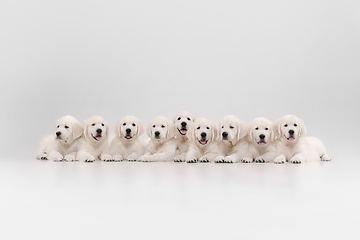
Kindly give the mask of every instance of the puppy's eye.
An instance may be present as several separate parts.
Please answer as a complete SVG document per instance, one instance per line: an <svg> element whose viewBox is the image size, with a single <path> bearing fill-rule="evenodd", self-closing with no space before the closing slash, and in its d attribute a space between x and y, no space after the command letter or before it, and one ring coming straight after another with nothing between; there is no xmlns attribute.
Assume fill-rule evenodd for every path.
<svg viewBox="0 0 360 240"><path fill-rule="evenodd" d="M178 117L177 120L181 120L181 117Z"/></svg>
<svg viewBox="0 0 360 240"><path fill-rule="evenodd" d="M268 128L265 128L265 130L268 130Z"/></svg>
<svg viewBox="0 0 360 240"><path fill-rule="evenodd" d="M161 128L165 128L165 126L163 125L161 125Z"/></svg>
<svg viewBox="0 0 360 240"><path fill-rule="evenodd" d="M235 127L231 126L230 125L230 129L233 129Z"/></svg>
<svg viewBox="0 0 360 240"><path fill-rule="evenodd" d="M288 127L287 123L286 125L285 123L284 127Z"/></svg>
<svg viewBox="0 0 360 240"><path fill-rule="evenodd" d="M294 124L295 127L297 127L297 124Z"/></svg>
<svg viewBox="0 0 360 240"><path fill-rule="evenodd" d="M104 126L103 122L101 125Z"/></svg>
<svg viewBox="0 0 360 240"><path fill-rule="evenodd" d="M255 130L258 130L258 127L256 127Z"/></svg>
<svg viewBox="0 0 360 240"><path fill-rule="evenodd" d="M209 129L211 128L207 127L205 128Z"/></svg>
<svg viewBox="0 0 360 240"><path fill-rule="evenodd" d="M134 124L133 122L132 126L136 126L135 122Z"/></svg>
<svg viewBox="0 0 360 240"><path fill-rule="evenodd" d="M157 126L153 125L152 127L155 128Z"/></svg>
<svg viewBox="0 0 360 240"><path fill-rule="evenodd" d="M190 121L192 120L188 117L187 120Z"/></svg>
<svg viewBox="0 0 360 240"><path fill-rule="evenodd" d="M68 129L70 127L66 126L65 125L65 129Z"/></svg>
<svg viewBox="0 0 360 240"><path fill-rule="evenodd" d="M57 125L57 128L59 128L59 125Z"/></svg>
<svg viewBox="0 0 360 240"><path fill-rule="evenodd" d="M95 126L95 123L93 123L92 126Z"/></svg>
<svg viewBox="0 0 360 240"><path fill-rule="evenodd" d="M224 126L220 127L223 128L224 128Z"/></svg>
<svg viewBox="0 0 360 240"><path fill-rule="evenodd" d="M121 124L124 126L126 126L126 123Z"/></svg>
<svg viewBox="0 0 360 240"><path fill-rule="evenodd" d="M196 128L199 129L200 129L200 125L199 127Z"/></svg>

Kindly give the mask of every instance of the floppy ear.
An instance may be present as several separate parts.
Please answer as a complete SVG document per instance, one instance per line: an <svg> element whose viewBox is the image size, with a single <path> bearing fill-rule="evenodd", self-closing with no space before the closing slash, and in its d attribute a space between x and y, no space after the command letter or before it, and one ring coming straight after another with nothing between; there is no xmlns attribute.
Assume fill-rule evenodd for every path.
<svg viewBox="0 0 360 240"><path fill-rule="evenodd" d="M274 125L274 133L276 138L280 138L281 136L281 131L282 119L278 119L276 123Z"/></svg>
<svg viewBox="0 0 360 240"><path fill-rule="evenodd" d="M106 133L106 135L105 135L108 140L109 134L109 126L108 122L105 121Z"/></svg>
<svg viewBox="0 0 360 240"><path fill-rule="evenodd" d="M253 125L254 124L250 123L247 128L247 132L246 130L247 134L246 135L249 141L253 141Z"/></svg>
<svg viewBox="0 0 360 240"><path fill-rule="evenodd" d="M189 127L188 129L187 136L190 141L195 141L195 135L194 124L192 123Z"/></svg>
<svg viewBox="0 0 360 240"><path fill-rule="evenodd" d="M151 138L151 126L153 125L152 122L153 121L149 122L147 126L146 131L147 136Z"/></svg>
<svg viewBox="0 0 360 240"><path fill-rule="evenodd" d="M85 121L83 124L84 128L83 126L83 133L85 138L87 138L88 134L88 121Z"/></svg>
<svg viewBox="0 0 360 240"><path fill-rule="evenodd" d="M72 135L73 139L76 139L82 136L83 132L83 130L80 122L76 120L74 120L73 125L73 130Z"/></svg>
<svg viewBox="0 0 360 240"><path fill-rule="evenodd" d="M120 119L115 126L114 133L115 131L116 136L120 138L121 136L120 132L121 128L121 124L122 122Z"/></svg>
<svg viewBox="0 0 360 240"><path fill-rule="evenodd" d="M137 133L136 133L138 137L141 136L144 132L144 128L140 120L138 119L135 121L137 125Z"/></svg>
<svg viewBox="0 0 360 240"><path fill-rule="evenodd" d="M218 139L218 131L215 124L211 123L212 135L212 136L211 140L214 141Z"/></svg>
<svg viewBox="0 0 360 240"><path fill-rule="evenodd" d="M307 129L302 119L298 119L299 125L299 137L301 137L305 135L307 131Z"/></svg>
<svg viewBox="0 0 360 240"><path fill-rule="evenodd" d="M275 124L271 124L273 125L270 125L270 137L271 141L274 141L276 137L276 131L274 131L275 129Z"/></svg>
<svg viewBox="0 0 360 240"><path fill-rule="evenodd" d="M237 143L240 139L244 138L247 134L247 129L245 123L240 120L236 121L236 123L238 131L236 136L233 141L233 143Z"/></svg>
<svg viewBox="0 0 360 240"><path fill-rule="evenodd" d="M166 138L169 139L175 136L175 126L173 122L169 120L167 122L167 131Z"/></svg>

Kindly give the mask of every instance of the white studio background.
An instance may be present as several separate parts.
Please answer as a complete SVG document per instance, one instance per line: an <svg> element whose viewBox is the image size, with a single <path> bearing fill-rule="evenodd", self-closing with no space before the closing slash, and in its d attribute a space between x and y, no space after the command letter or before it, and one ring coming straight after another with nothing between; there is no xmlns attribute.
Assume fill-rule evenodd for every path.
<svg viewBox="0 0 360 240"><path fill-rule="evenodd" d="M215 236L222 240L241 228L249 240L254 234L261 239L289 231L291 238L298 239L309 233L311 226L317 228L316 237L335 236L341 238L345 227L353 237L359 217L358 155L356 151L359 145L360 61L360 2L355 0L252 1L202 0L180 1L139 0L135 1L107 0L97 1L1 0L0 5L0 78L1 82L0 195L0 224L8 235L4 239L20 235L39 236L39 239L64 239L69 231L79 240L83 236L105 238L124 232L126 237L142 235L146 238L147 231L158 234L165 239L188 238L187 231L196 233L193 237L211 239ZM303 119L308 129L308 136L314 135L323 140L333 161L328 163L294 165L286 164L279 166L274 164L192 165L169 163L150 164L106 163L56 163L34 160L41 136L53 133L56 120L65 115L73 115L81 122L94 115L99 115L108 121L112 132L117 120L124 115L136 115L145 126L152 118L161 115L171 118L182 109L201 117L206 117L216 123L225 115L233 114L248 123L254 118L264 116L274 121L286 114L294 114ZM159 224L167 229L158 232ZM42 238L44 231L50 236Z"/></svg>

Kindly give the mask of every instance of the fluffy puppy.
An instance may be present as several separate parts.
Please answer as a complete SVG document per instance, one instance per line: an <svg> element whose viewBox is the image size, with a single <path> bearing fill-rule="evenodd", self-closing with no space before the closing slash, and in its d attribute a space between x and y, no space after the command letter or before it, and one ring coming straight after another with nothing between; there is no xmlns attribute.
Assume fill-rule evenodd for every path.
<svg viewBox="0 0 360 240"><path fill-rule="evenodd" d="M189 140L187 135L189 126L193 123L195 119L194 115L186 111L181 111L173 118L173 122L174 122L176 128L176 132L175 137L177 144L176 154L174 158L175 163L176 162L182 162L186 160L186 154L188 150L189 146Z"/></svg>
<svg viewBox="0 0 360 240"><path fill-rule="evenodd" d="M109 154L109 145L108 141L109 131L109 126L107 122L101 117L97 116L94 116L85 121L84 126L84 136L82 141L80 147L78 154L78 159L82 161L89 162L93 162L97 159L105 161L111 161L112 157Z"/></svg>
<svg viewBox="0 0 360 240"><path fill-rule="evenodd" d="M164 161L173 160L175 154L176 148L176 142L174 137L175 133L175 128L174 123L165 117L159 116L152 120L148 125L146 131L147 135L151 138L147 145L145 150L145 154L143 156L139 157L138 161L148 162L151 161Z"/></svg>
<svg viewBox="0 0 360 240"><path fill-rule="evenodd" d="M57 120L55 130L54 137L50 136L43 138L38 154L38 159L47 159L55 161L60 161L64 160L69 161L75 161L75 159L78 149L80 138L82 135L82 128L80 123L77 119L72 116L64 116Z"/></svg>
<svg viewBox="0 0 360 240"><path fill-rule="evenodd" d="M186 155L186 161L189 163L194 163L198 161L203 162L213 162L218 152L217 137L217 130L215 124L208 120L204 118L197 118L194 122L190 127L188 131L188 136L190 143L188 151Z"/></svg>
<svg viewBox="0 0 360 240"><path fill-rule="evenodd" d="M242 157L244 157L247 152L248 148L248 142L243 138L247 135L247 130L245 125L240 119L233 115L229 115L220 120L219 125L219 151L215 160L216 163L235 163L240 161Z"/></svg>
<svg viewBox="0 0 360 240"><path fill-rule="evenodd" d="M276 163L284 163L285 161L289 161L292 163L298 163L310 161L330 161L331 159L328 155L325 147L321 140L315 137L304 137L304 135L307 131L307 130L302 120L297 117L293 115L286 115L277 121L275 126L277 135L277 156L274 161Z"/></svg>
<svg viewBox="0 0 360 240"><path fill-rule="evenodd" d="M125 116L118 121L115 127L115 131L116 137L111 141L110 148L110 153L114 161L123 161L121 160L136 161L143 153L143 146L141 142L138 137L139 137L144 133L144 129L142 124L139 119L133 116Z"/></svg>
<svg viewBox="0 0 360 240"><path fill-rule="evenodd" d="M248 163L253 161L258 162L269 162L273 161L276 156L275 134L273 129L274 129L273 123L267 118L256 118L249 124L248 129L247 140L249 144L249 148L247 154L242 158L242 162Z"/></svg>

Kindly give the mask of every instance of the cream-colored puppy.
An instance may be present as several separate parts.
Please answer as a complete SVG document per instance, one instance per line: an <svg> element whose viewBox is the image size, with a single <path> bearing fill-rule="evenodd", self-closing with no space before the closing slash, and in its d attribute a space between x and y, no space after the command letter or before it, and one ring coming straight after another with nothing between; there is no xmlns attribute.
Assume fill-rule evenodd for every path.
<svg viewBox="0 0 360 240"><path fill-rule="evenodd" d="M289 161L292 163L298 163L312 161L330 161L331 159L328 155L325 147L321 140L315 137L303 137L307 130L302 120L297 117L293 115L286 115L278 120L276 124L277 140L277 156L274 161L276 163L284 163L285 161Z"/></svg>
<svg viewBox="0 0 360 240"><path fill-rule="evenodd" d="M240 119L233 115L229 115L220 120L219 125L219 151L215 160L216 163L234 163L239 162L244 157L248 150L248 142L244 138L247 133L246 125Z"/></svg>
<svg viewBox="0 0 360 240"><path fill-rule="evenodd" d="M140 120L133 116L125 116L118 121L115 127L115 131L116 137L111 141L110 148L110 153L114 161L123 161L121 160L136 161L143 153L144 149L139 137L144 133L144 129L142 124Z"/></svg>
<svg viewBox="0 0 360 240"><path fill-rule="evenodd" d="M37 157L39 159L47 159L55 161L75 161L80 139L82 135L82 128L80 123L77 119L72 116L64 116L57 120L56 125L54 136L48 136L43 138Z"/></svg>
<svg viewBox="0 0 360 240"><path fill-rule="evenodd" d="M107 122L103 118L98 116L94 116L84 122L84 137L81 143L77 158L81 161L89 162L93 162L97 159L104 161L111 161L112 159L109 153L109 145L108 141L109 131L109 126Z"/></svg>
<svg viewBox="0 0 360 240"><path fill-rule="evenodd" d="M186 161L189 163L194 163L198 161L203 162L213 162L218 152L217 137L217 130L215 124L209 120L204 118L197 118L194 122L190 127L188 131L188 137L190 141L190 145L188 151L186 155Z"/></svg>
<svg viewBox="0 0 360 240"><path fill-rule="evenodd" d="M247 139L249 143L249 149L246 155L242 158L242 162L248 163L253 161L258 162L272 162L276 156L275 134L273 129L274 129L273 123L267 118L255 118L248 126L248 130Z"/></svg>
<svg viewBox="0 0 360 240"><path fill-rule="evenodd" d="M194 115L186 111L180 111L173 119L173 121L175 125L176 129L175 140L176 138L177 146L176 154L173 161L177 162L181 162L186 161L186 154L188 150L189 146L189 140L187 135L189 126L193 123L195 119Z"/></svg>
<svg viewBox="0 0 360 240"><path fill-rule="evenodd" d="M174 123L165 117L159 116L152 120L148 125L146 131L147 135L150 137L150 141L148 142L145 150L145 154L143 156L139 157L138 161L148 162L157 161L172 161L174 157L176 149L176 141L174 137L175 133L175 128Z"/></svg>

